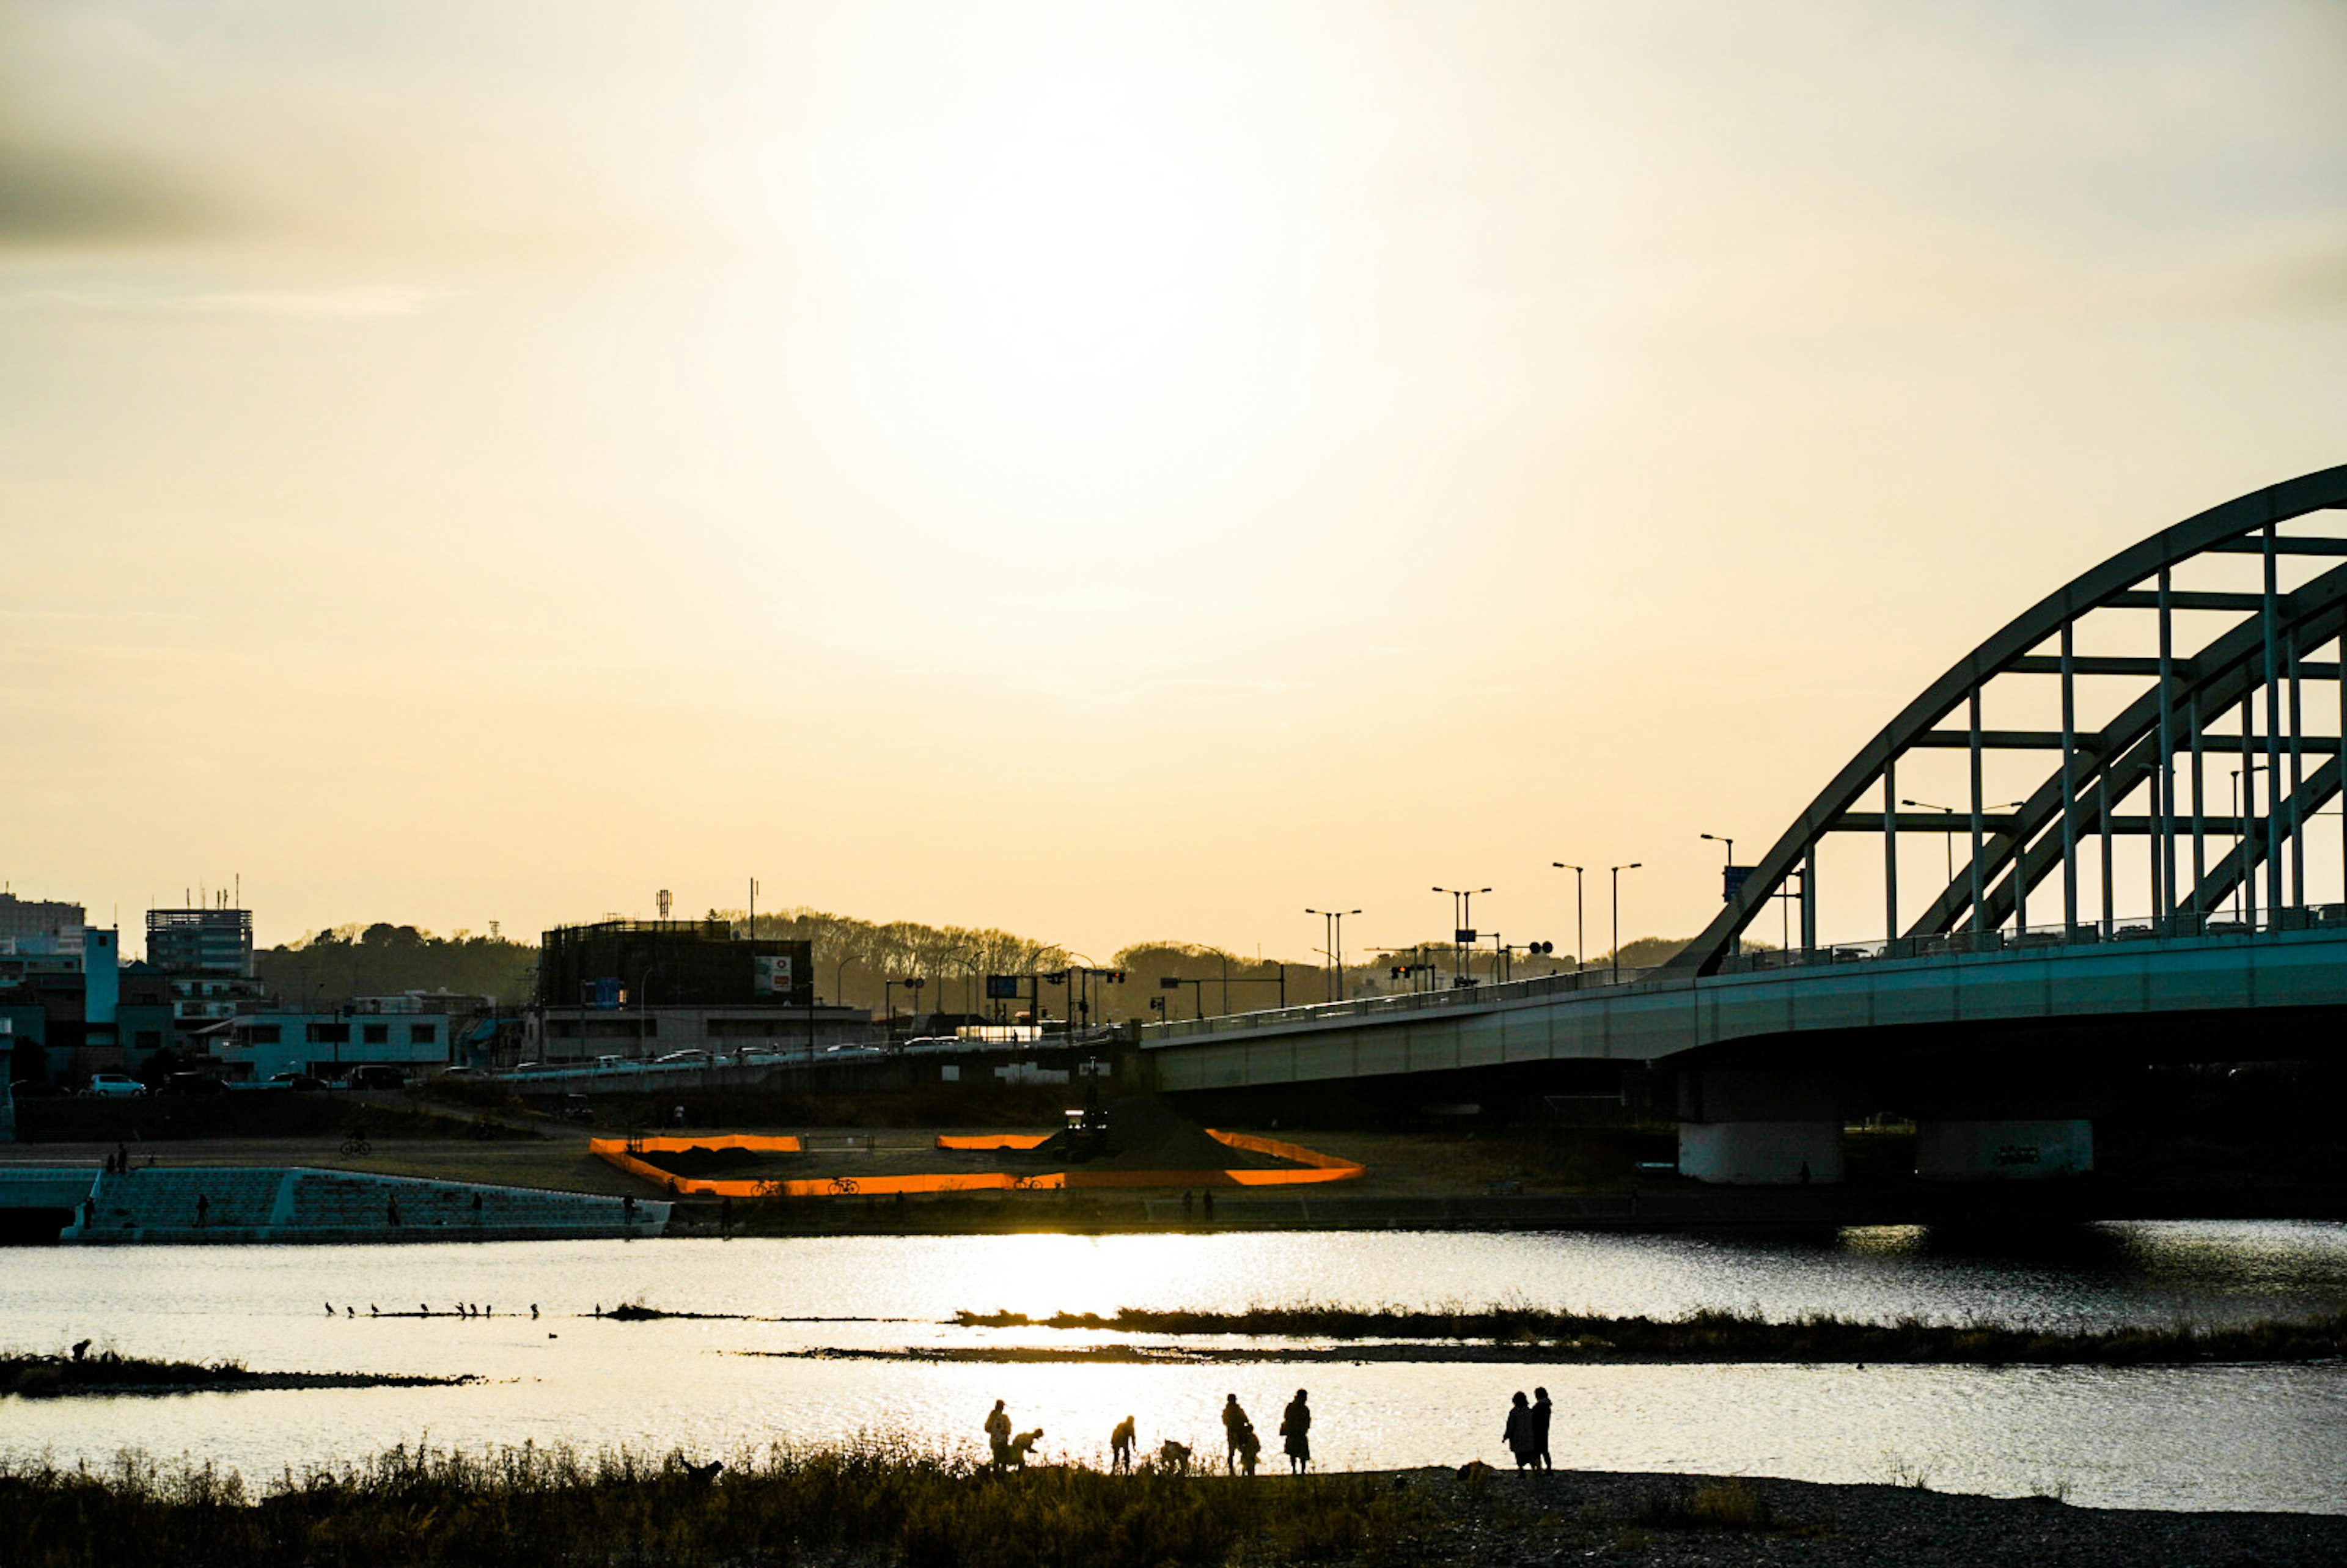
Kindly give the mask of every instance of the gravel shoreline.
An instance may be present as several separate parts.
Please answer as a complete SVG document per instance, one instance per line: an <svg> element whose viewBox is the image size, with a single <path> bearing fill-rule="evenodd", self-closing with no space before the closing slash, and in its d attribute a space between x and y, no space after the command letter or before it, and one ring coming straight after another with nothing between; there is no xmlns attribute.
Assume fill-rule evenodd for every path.
<svg viewBox="0 0 2347 1568"><path fill-rule="evenodd" d="M2192 1512L2074 1507L2050 1498L2004 1499L1880 1484L1827 1484L1764 1478L1570 1471L1538 1474L1493 1471L1466 1478L1445 1469L1389 1472L1390 1486L1420 1498L1435 1516L1420 1562L1443 1568L1531 1568L1583 1563L1631 1563L1660 1568L1740 1568L1747 1564L1912 1564L2193 1568L2297 1568L2347 1563L2347 1515L2257 1512ZM1711 1516L1744 1517L1744 1524L1696 1523L1709 1497Z"/></svg>

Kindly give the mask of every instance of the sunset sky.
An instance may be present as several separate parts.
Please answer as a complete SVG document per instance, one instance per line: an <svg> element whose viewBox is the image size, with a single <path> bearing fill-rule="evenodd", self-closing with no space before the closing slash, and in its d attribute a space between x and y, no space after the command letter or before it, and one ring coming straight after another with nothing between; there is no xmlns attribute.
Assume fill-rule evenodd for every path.
<svg viewBox="0 0 2347 1568"><path fill-rule="evenodd" d="M0 0L0 871L19 896L80 898L102 922L239 876L264 942L366 919L526 933L561 921L740 904L753 875L763 905L1010 928L1093 955L1167 936L1301 958L1337 904L1354 949L1443 933L1441 885L1483 886L1479 925L1572 944L1569 862L1645 862L1624 888L1624 934L1693 932L1717 907L1716 832L1754 858L1869 733L1972 645L2068 577L2184 515L2347 455L2347 7L2335 4L81 4ZM1829 888L1820 932L1876 934L1867 887Z"/></svg>

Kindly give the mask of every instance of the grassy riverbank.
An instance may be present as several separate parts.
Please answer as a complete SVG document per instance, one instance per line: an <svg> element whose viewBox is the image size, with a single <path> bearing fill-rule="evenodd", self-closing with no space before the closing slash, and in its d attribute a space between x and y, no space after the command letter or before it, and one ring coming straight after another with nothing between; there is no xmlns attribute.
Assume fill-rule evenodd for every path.
<svg viewBox="0 0 2347 1568"><path fill-rule="evenodd" d="M2300 1362L2347 1357L2347 1311L2301 1320L2219 1327L2189 1324L2099 1330L2032 1329L1985 1324L1935 1324L1911 1317L1882 1325L1819 1314L1781 1322L1753 1315L1706 1309L1678 1318L1616 1317L1496 1306L1478 1310L1357 1309L1333 1307L1256 1307L1232 1313L1120 1309L1112 1316L1064 1313L1040 1317L1009 1312L955 1314L958 1326L986 1327L1040 1327L1174 1336L1233 1336L1492 1345L1522 1350L1529 1358L1583 1360L2147 1365L2200 1362Z"/></svg>
<svg viewBox="0 0 2347 1568"><path fill-rule="evenodd" d="M2045 1563L2103 1565L2239 1561L2282 1566L2335 1563L2347 1555L2347 1519L2304 1515L2144 1513L2066 1507L2054 1501L1942 1496L1914 1485L1820 1485L1783 1481L1564 1472L1539 1475L1445 1470L1248 1479L1045 1467L998 1477L962 1462L877 1446L735 1459L713 1479L678 1453L659 1460L524 1448L476 1456L398 1450L356 1468L285 1475L258 1489L215 1469L159 1468L127 1459L107 1471L0 1461L0 1568L289 1568L572 1564L890 1565L920 1568L1275 1568L1278 1565L1457 1568L1582 1560L1677 1565Z"/></svg>
<svg viewBox="0 0 2347 1568"><path fill-rule="evenodd" d="M257 1372L236 1362L196 1363L128 1358L108 1351L84 1357L0 1354L0 1395L36 1399L91 1395L160 1394L271 1389L445 1386L477 1381L476 1378L344 1373Z"/></svg>

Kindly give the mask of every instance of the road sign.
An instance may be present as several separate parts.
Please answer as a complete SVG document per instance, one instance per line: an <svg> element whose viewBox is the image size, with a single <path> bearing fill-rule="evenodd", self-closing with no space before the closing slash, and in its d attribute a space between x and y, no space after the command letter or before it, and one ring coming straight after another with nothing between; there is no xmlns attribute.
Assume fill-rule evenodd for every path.
<svg viewBox="0 0 2347 1568"><path fill-rule="evenodd" d="M989 999L1018 999L1021 994L1021 977L1015 975L990 975L986 978L986 995Z"/></svg>
<svg viewBox="0 0 2347 1568"><path fill-rule="evenodd" d="M1733 902L1748 878L1756 868L1750 866L1739 866L1730 865L1723 868L1723 902Z"/></svg>
<svg viewBox="0 0 2347 1568"><path fill-rule="evenodd" d="M1454 942L1462 945L1472 945L1478 941L1478 932L1471 928L1461 928L1454 932Z"/></svg>

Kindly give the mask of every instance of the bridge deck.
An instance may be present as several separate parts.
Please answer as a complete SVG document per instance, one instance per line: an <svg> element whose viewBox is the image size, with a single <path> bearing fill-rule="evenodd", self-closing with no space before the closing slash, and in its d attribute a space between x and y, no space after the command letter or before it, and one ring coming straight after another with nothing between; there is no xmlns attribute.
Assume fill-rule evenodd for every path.
<svg viewBox="0 0 2347 1568"><path fill-rule="evenodd" d="M1726 1041L1828 1030L2347 1005L2347 906L2285 911L2267 927L2168 935L2148 927L2090 941L1990 936L1817 950L1801 961L1698 978L1676 970L1653 970L1609 986L1600 971L1451 991L1399 995L1150 1026L1143 1034L1162 1089L1177 1091L1471 1069L1546 1060L1655 1061Z"/></svg>

